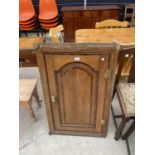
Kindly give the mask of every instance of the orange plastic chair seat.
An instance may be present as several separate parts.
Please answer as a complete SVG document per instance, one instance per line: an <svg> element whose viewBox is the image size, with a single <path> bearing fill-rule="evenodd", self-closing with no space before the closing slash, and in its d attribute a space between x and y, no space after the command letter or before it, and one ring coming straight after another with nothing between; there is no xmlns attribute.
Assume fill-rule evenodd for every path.
<svg viewBox="0 0 155 155"><path fill-rule="evenodd" d="M31 25L35 23L36 23L36 19L32 20L30 20L26 22L25 21L23 22L20 21L19 24L24 25Z"/></svg>
<svg viewBox="0 0 155 155"><path fill-rule="evenodd" d="M53 24L58 22L59 20L60 19L56 19L52 21L43 21L39 20L41 24L47 24L48 25L49 24Z"/></svg>
<svg viewBox="0 0 155 155"><path fill-rule="evenodd" d="M44 29L49 30L52 28L54 28L60 24L58 22L56 25L50 26L49 27L45 26L40 26Z"/></svg>
<svg viewBox="0 0 155 155"><path fill-rule="evenodd" d="M49 29L54 28L60 24L56 24L58 25L48 27L42 26L41 27L42 29L51 30Z"/></svg>
<svg viewBox="0 0 155 155"><path fill-rule="evenodd" d="M20 14L19 19L19 21L27 21L34 17L36 15L33 13L22 13L24 14Z"/></svg>
<svg viewBox="0 0 155 155"><path fill-rule="evenodd" d="M56 2L55 0L40 0L39 5L39 12L40 10L39 15L39 19L43 19L48 20L55 18L57 15L58 17L58 11L57 7Z"/></svg>
<svg viewBox="0 0 155 155"><path fill-rule="evenodd" d="M58 24L60 22L57 22L48 24L40 23L41 26L49 27L52 26L52 27Z"/></svg>
<svg viewBox="0 0 155 155"><path fill-rule="evenodd" d="M46 12L46 13L39 15L39 19L46 20L51 20L57 16L58 16L58 12Z"/></svg>
<svg viewBox="0 0 155 155"><path fill-rule="evenodd" d="M27 25L19 24L19 26L25 28L23 27L28 28L33 27L37 24L34 23L32 24Z"/></svg>
<svg viewBox="0 0 155 155"><path fill-rule="evenodd" d="M19 21L25 21L29 20L35 16L35 11L33 7L32 0L19 0Z"/></svg>
<svg viewBox="0 0 155 155"><path fill-rule="evenodd" d="M49 20L44 20L40 19L38 20L42 23L53 23L58 21L60 19L57 17Z"/></svg>
<svg viewBox="0 0 155 155"><path fill-rule="evenodd" d="M32 30L36 28L36 25L31 27L26 27L20 26L19 29L22 30Z"/></svg>
<svg viewBox="0 0 155 155"><path fill-rule="evenodd" d="M43 22L54 21L57 19L58 19L58 14L57 16L51 19L38 19Z"/></svg>

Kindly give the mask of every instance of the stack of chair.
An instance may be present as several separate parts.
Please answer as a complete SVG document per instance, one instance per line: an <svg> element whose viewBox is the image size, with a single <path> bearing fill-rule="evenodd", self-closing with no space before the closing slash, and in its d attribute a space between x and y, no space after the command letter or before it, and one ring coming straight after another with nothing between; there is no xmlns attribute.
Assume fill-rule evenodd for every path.
<svg viewBox="0 0 155 155"><path fill-rule="evenodd" d="M51 28L56 27L59 23L58 15L58 11L57 7L56 2L55 0L40 0L39 5L39 20L41 28L46 29L44 30L49 30Z"/></svg>
<svg viewBox="0 0 155 155"><path fill-rule="evenodd" d="M35 29L37 25L36 22L36 16L35 11L33 7L32 0L19 0L19 26L20 30L31 30Z"/></svg>

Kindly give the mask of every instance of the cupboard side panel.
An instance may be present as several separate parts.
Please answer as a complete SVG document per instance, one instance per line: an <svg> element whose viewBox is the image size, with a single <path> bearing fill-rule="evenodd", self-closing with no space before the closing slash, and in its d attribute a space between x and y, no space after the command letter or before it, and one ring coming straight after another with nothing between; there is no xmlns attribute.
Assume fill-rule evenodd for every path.
<svg viewBox="0 0 155 155"><path fill-rule="evenodd" d="M41 49L38 49L40 50L36 53L38 65L40 74L41 81L43 92L45 105L47 116L48 123L49 129L49 134L53 134L52 133L54 129L54 123L52 109L50 102L50 97L48 85L47 75L45 63L44 56L42 52L41 54Z"/></svg>
<svg viewBox="0 0 155 155"><path fill-rule="evenodd" d="M105 73L108 66L108 61L109 55L102 55L100 56L99 67L99 75L98 90L98 101L97 108L96 123L96 131L98 132L102 132L103 128L102 130L103 127L101 123L101 119L102 120L106 119L103 117L104 105L106 104L105 100L106 92L106 86ZM104 61L101 60L104 59Z"/></svg>
<svg viewBox="0 0 155 155"><path fill-rule="evenodd" d="M118 45L116 50L112 50L111 53L110 57L109 58L109 66L107 67L111 68L111 74L110 78L107 79L107 85L106 89L107 89L105 101L106 104L105 105L103 116L105 119L105 126L103 130L104 136L108 135L107 134L108 127L109 121L110 105L111 107L112 97L113 91L115 79L116 78L115 75L117 67L117 61L119 50L119 45Z"/></svg>

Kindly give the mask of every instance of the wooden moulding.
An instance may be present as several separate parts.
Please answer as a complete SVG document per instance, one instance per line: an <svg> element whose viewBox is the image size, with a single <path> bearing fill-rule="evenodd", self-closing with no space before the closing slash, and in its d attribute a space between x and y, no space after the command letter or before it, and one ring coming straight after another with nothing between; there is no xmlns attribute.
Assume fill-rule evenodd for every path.
<svg viewBox="0 0 155 155"><path fill-rule="evenodd" d="M111 53L113 49L114 51L119 45L116 43L90 43L92 44L88 43L60 43L62 44L54 43L40 43L39 45L38 43L38 48L41 48L41 51L44 53L49 54L47 53L52 54L65 54L63 53L68 54L78 54L76 53L81 54L102 54L104 49L104 54L108 54L110 49L110 51Z"/></svg>
<svg viewBox="0 0 155 155"><path fill-rule="evenodd" d="M112 97L113 89L114 85L117 60L118 55L120 46L118 44L114 43L110 43L106 44L102 43L91 44L87 43L82 44L72 43L68 43L58 44L54 43L46 44L40 43L36 49L37 51L36 56L37 54L37 59L40 73L43 91L45 103L48 122L49 130L49 134L66 134L73 135L94 136L105 136L107 135L109 116L110 108ZM105 66L108 68L111 68L111 74L110 78L104 79L102 81L100 77L100 82L104 81L105 89L100 89L103 87L98 88L99 93L97 97L101 102L103 99L102 100L99 96L104 93L104 99L104 103L99 102L97 106L98 110L96 115L96 122L94 130L90 130L86 131L84 128L78 131L78 125L73 126L75 127L69 127L71 126L66 127L60 126L62 127L58 128L59 127L57 123L58 118L56 118L54 110L56 109L56 105L54 105L51 101L51 87L55 87L55 84L51 85L53 81L54 78L51 71L49 72L50 69L52 69L48 63L51 63L51 67L54 63L52 56L55 55L66 55L64 56L71 55L80 55L84 56L85 55L89 55L93 57L93 55L98 55L100 59L104 54L107 62ZM99 68L100 73L99 76L101 76L101 73L106 73L101 69L103 68ZM102 119L104 119L104 124L100 124ZM53 79L48 79L50 75ZM57 88L52 88L52 90L56 89ZM100 65L101 61L99 61ZM66 129L68 128L69 130Z"/></svg>
<svg viewBox="0 0 155 155"><path fill-rule="evenodd" d="M79 11L79 10L83 11L87 11L91 10L89 11L96 10L101 10L102 11L103 10L116 9L120 10L122 8L118 5L99 5L95 6L87 6L87 7L85 10L83 6L75 6L69 7L71 6L66 6L62 7L61 11L65 12L74 11Z"/></svg>

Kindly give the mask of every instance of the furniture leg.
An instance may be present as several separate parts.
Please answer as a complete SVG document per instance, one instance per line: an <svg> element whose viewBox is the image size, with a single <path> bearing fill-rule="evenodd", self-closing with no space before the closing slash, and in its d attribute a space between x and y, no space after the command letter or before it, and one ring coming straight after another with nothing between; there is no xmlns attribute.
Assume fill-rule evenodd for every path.
<svg viewBox="0 0 155 155"><path fill-rule="evenodd" d="M126 123L126 122L129 120L123 117L121 122L117 130L116 131L115 136L115 140L120 140L118 139L122 136L122 132Z"/></svg>
<svg viewBox="0 0 155 155"><path fill-rule="evenodd" d="M135 119L132 124L128 130L127 131L122 137L123 140L126 140L133 131L135 128Z"/></svg>
<svg viewBox="0 0 155 155"><path fill-rule="evenodd" d="M33 110L32 107L31 103L29 103L29 109L31 117L35 120L33 121L36 121L36 118Z"/></svg>
<svg viewBox="0 0 155 155"><path fill-rule="evenodd" d="M43 38L44 34L44 33L42 29L40 29L41 35Z"/></svg>
<svg viewBox="0 0 155 155"><path fill-rule="evenodd" d="M118 126L117 128L117 124L114 112L113 107L111 104L111 109L114 122L114 124L116 128L117 131Z"/></svg>
<svg viewBox="0 0 155 155"><path fill-rule="evenodd" d="M37 29L37 35L39 38L39 33Z"/></svg>
<svg viewBox="0 0 155 155"><path fill-rule="evenodd" d="M46 38L46 30L44 30L44 34Z"/></svg>
<svg viewBox="0 0 155 155"><path fill-rule="evenodd" d="M126 139L126 143L128 154L129 155L131 155L130 147L129 144L128 139Z"/></svg>
<svg viewBox="0 0 155 155"><path fill-rule="evenodd" d="M38 107L41 107L39 96L37 91L37 87L35 87L34 92L34 96L37 103Z"/></svg>
<svg viewBox="0 0 155 155"><path fill-rule="evenodd" d="M19 32L19 37L21 37L21 32Z"/></svg>
<svg viewBox="0 0 155 155"><path fill-rule="evenodd" d="M116 90L115 86L116 88L116 85L114 85L113 93L112 98L113 101L115 94Z"/></svg>
<svg viewBox="0 0 155 155"><path fill-rule="evenodd" d="M27 33L24 29L25 36L28 37Z"/></svg>

